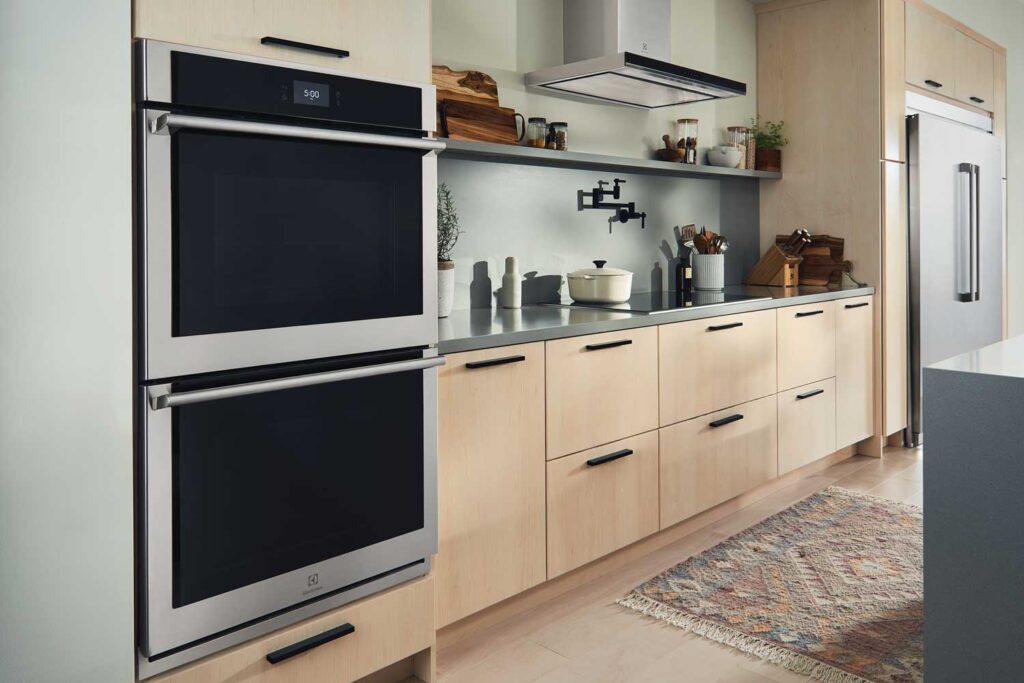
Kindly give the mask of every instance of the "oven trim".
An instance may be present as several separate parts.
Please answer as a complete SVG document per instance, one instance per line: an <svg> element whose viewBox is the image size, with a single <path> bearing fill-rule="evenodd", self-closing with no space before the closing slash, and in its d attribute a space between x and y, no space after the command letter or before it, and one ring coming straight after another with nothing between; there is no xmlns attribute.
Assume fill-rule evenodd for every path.
<svg viewBox="0 0 1024 683"><path fill-rule="evenodd" d="M173 528L171 452L171 423L173 410L149 405L148 396L166 393L170 385L141 386L139 399L144 407L141 466L144 484L144 499L140 508L145 540L141 561L142 622L140 632L140 658L148 658L195 642L313 598L421 560L427 560L437 551L437 366L416 369L423 376L424 433L424 523L421 529L177 608L172 607L172 554ZM216 650L259 634L265 622L267 632L364 595L369 592L355 589L216 638ZM389 576L370 583L373 591L429 570L429 560L421 572L421 565L399 572L403 578L388 584ZM443 360L433 348L422 352L423 359ZM308 576L317 573L316 592L309 592ZM191 659L209 653L205 643ZM174 666L190 660L174 654Z"/></svg>

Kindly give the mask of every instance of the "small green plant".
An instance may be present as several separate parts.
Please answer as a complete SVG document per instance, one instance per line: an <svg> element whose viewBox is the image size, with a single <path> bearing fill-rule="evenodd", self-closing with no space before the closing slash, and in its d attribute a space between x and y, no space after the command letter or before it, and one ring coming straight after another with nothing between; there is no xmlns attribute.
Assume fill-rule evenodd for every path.
<svg viewBox="0 0 1024 683"><path fill-rule="evenodd" d="M751 127L755 137L755 141L757 149L777 149L783 147L788 144L788 140L783 136L784 121L775 122L769 121L762 124L759 120L751 119Z"/></svg>
<svg viewBox="0 0 1024 683"><path fill-rule="evenodd" d="M450 189L444 182L437 186L437 255L438 261L450 261L452 252L462 232L459 228L459 222L454 200Z"/></svg>

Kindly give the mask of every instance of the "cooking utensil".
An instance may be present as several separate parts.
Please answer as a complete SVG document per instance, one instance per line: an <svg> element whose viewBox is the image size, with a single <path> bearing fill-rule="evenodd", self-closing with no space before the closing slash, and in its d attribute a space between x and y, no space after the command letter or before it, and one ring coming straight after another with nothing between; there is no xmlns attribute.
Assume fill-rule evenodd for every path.
<svg viewBox="0 0 1024 683"><path fill-rule="evenodd" d="M711 246L712 248L712 253L719 254L724 254L728 249L730 245L728 239L721 235L717 235L713 238Z"/></svg>
<svg viewBox="0 0 1024 683"><path fill-rule="evenodd" d="M575 301L583 303L624 303L630 298L633 272L615 268L605 268L606 260L594 260L595 268L582 269L568 273L567 277L570 297Z"/></svg>

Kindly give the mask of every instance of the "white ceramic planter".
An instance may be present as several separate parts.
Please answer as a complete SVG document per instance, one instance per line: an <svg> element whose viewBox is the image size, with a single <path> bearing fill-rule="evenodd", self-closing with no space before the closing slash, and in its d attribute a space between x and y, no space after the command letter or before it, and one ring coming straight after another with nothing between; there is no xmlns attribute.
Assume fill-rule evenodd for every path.
<svg viewBox="0 0 1024 683"><path fill-rule="evenodd" d="M453 261L438 261L438 268L437 286L438 294L438 318L444 318L448 317L452 310L454 297L455 274Z"/></svg>

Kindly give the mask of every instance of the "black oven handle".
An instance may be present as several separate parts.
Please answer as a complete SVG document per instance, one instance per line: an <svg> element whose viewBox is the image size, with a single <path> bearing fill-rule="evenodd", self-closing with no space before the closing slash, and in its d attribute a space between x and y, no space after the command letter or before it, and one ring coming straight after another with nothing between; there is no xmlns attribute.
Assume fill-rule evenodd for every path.
<svg viewBox="0 0 1024 683"><path fill-rule="evenodd" d="M155 410L175 407L188 404L296 388L416 370L424 370L444 365L447 360L442 356L432 357L316 373L263 381L176 393L167 391L155 392L151 389L149 395L150 409Z"/></svg>
<svg viewBox="0 0 1024 683"><path fill-rule="evenodd" d="M436 139L408 137L309 127L197 116L183 114L165 113L150 121L150 132L154 134L166 134L176 128L181 128L296 138L312 139L370 145L407 148L438 152L445 150L445 143Z"/></svg>

